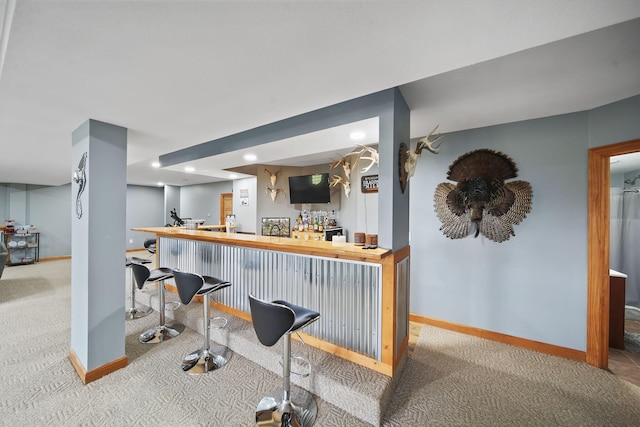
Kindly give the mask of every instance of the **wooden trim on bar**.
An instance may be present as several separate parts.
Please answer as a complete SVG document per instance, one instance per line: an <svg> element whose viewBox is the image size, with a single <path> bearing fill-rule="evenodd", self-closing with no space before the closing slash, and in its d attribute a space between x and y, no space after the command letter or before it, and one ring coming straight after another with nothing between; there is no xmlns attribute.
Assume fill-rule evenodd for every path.
<svg viewBox="0 0 640 427"><path fill-rule="evenodd" d="M154 227L150 228L135 228L131 230L151 233L155 233L157 237L178 238L193 240L205 241L220 244L300 254L321 257L343 259L366 262L381 263L383 258L391 254L390 250L381 248L373 249L365 249L361 246L356 246L352 243L345 243L333 246L332 242L311 240L294 239L290 238L265 236L197 230L189 230L178 227Z"/></svg>
<svg viewBox="0 0 640 427"><path fill-rule="evenodd" d="M317 338L300 331L298 332L303 338L305 343L329 353L353 362L388 376L392 376L395 369L391 364L382 363L376 360L345 348ZM210 300L210 305L215 308L249 322L252 322L251 314ZM177 288L169 284L164 284L167 290L177 293ZM298 339L297 335L292 335L292 339ZM195 297L194 299L199 298L202 303L202 297Z"/></svg>
<svg viewBox="0 0 640 427"><path fill-rule="evenodd" d="M404 353L407 351L409 339L409 333L403 338L403 339L397 354L394 355L393 372L395 372L398 367L400 362L403 358ZM407 246L394 253L394 275L397 279L397 265L406 258L410 257L410 246ZM407 303L410 303L410 271L408 279L409 280L407 292L409 293L407 296ZM394 331L397 331L397 313L394 313ZM394 344L397 337L396 337L394 333ZM395 284L395 278L394 281ZM394 292L395 295L395 289Z"/></svg>
<svg viewBox="0 0 640 427"><path fill-rule="evenodd" d="M408 246L394 254L390 250L381 248L364 250L360 247L349 243L334 247L331 242L319 241L302 241L294 239L263 236L243 235L185 229L174 227L158 227L156 228L136 228L132 230L156 233L157 238L162 237L201 241L282 252L286 252L319 257L352 260L380 264L382 265L381 325L382 344L380 361L326 341L301 333L307 343L322 350L388 376L392 377L408 345L408 336L403 338L398 351L398 355L394 355L396 344L395 336L397 327L396 314L396 287L397 263L409 256L410 251ZM211 305L222 311L251 322L250 314L211 300ZM170 284L165 284L167 290L177 293L177 288ZM160 255L157 251L156 258Z"/></svg>
<svg viewBox="0 0 640 427"><path fill-rule="evenodd" d="M382 345L381 352L381 359L382 363L389 366L393 366L395 349L396 313L396 285L395 281L396 277L396 272L395 253L383 259L382 274L381 313L381 341Z"/></svg>
<svg viewBox="0 0 640 427"><path fill-rule="evenodd" d="M569 359L581 362L586 362L586 353L582 351L567 348L504 334L474 327L458 324L420 315L410 314L410 320L415 322L469 335L519 347Z"/></svg>
<svg viewBox="0 0 640 427"><path fill-rule="evenodd" d="M118 370L127 366L128 362L128 358L126 355L118 359L112 361L93 370L87 371L78 358L73 349L69 349L69 358L71 362L84 384L87 384Z"/></svg>
<svg viewBox="0 0 640 427"><path fill-rule="evenodd" d="M303 338L304 342L328 353L332 354L385 375L389 376L393 376L393 370L392 365L381 362L353 351L306 334L302 332L299 333ZM298 339L294 334L291 338Z"/></svg>

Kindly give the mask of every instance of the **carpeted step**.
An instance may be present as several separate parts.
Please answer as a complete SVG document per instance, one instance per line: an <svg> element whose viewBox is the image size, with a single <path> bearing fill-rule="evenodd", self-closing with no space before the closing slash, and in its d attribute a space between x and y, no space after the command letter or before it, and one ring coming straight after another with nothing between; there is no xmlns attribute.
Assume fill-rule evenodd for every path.
<svg viewBox="0 0 640 427"><path fill-rule="evenodd" d="M381 425L385 409L390 401L402 368L400 367L394 379L300 342L294 336L292 343L292 355L301 356L310 361L312 368L311 374L307 377L291 374L291 383L309 391L326 401L362 420L376 426ZM213 342L225 345L241 356L281 376L282 341L271 347L266 347L260 344L250 322L212 308L210 312L211 316L223 316L229 321L224 329L210 329L210 337ZM202 310L201 302L193 302L176 310L166 312L167 323L176 321L201 334L203 333ZM142 291L135 292L137 304L148 305L158 310L158 297L154 286L146 285ZM178 301L178 296L171 292L166 292L166 301ZM281 387L281 383L277 383L273 388ZM158 315L155 311L152 315Z"/></svg>

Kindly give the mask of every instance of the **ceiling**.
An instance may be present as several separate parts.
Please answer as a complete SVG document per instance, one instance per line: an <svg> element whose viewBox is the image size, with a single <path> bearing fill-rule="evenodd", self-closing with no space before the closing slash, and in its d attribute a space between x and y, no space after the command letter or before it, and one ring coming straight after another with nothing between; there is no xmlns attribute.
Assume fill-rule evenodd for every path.
<svg viewBox="0 0 640 427"><path fill-rule="evenodd" d="M246 165L240 153L230 153L194 162L195 173L185 173L182 166L154 169L149 165L161 155L396 86L400 88L411 110L411 138L424 137L437 123L443 133L589 109L640 94L640 3L636 0L600 1L520 0L516 2L497 0L452 2L445 0L378 2L342 1L272 1L238 2L204 1L160 2L0 0L0 143L3 153L0 182L61 186L71 181L71 133L89 118L128 128L128 183L142 185L186 185L230 179L228 170ZM298 165L322 163L355 146L348 138L351 125L290 140L267 144L255 153L259 164ZM367 143L377 142L376 121L355 124L369 129Z"/></svg>

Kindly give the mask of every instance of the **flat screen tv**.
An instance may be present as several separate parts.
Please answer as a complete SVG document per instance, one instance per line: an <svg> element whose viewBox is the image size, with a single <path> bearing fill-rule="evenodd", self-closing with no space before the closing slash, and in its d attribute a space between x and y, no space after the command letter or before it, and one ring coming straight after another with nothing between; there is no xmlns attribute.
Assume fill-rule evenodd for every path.
<svg viewBox="0 0 640 427"><path fill-rule="evenodd" d="M301 176L289 176L289 182L290 204L330 203L329 173L321 173L319 174Z"/></svg>

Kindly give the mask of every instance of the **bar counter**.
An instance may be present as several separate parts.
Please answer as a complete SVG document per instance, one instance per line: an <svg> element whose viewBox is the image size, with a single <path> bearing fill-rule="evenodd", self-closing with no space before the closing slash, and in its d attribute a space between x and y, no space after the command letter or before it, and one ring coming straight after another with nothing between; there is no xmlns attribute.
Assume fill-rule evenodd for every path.
<svg viewBox="0 0 640 427"><path fill-rule="evenodd" d="M188 229L180 227L133 228L132 230L156 234L157 265L220 278L231 282L232 286L215 295L215 307L249 321L251 321L248 294L267 300L282 299L321 312L320 319L307 327L302 335L306 343L379 372L392 376L406 348L408 337L408 316L405 298L399 298L395 279L408 277L408 248L400 254L382 248L368 249L349 243L334 244L326 241L264 236ZM409 283L402 283L403 290ZM174 282L168 282L170 290ZM399 314L405 319L396 319Z"/></svg>

